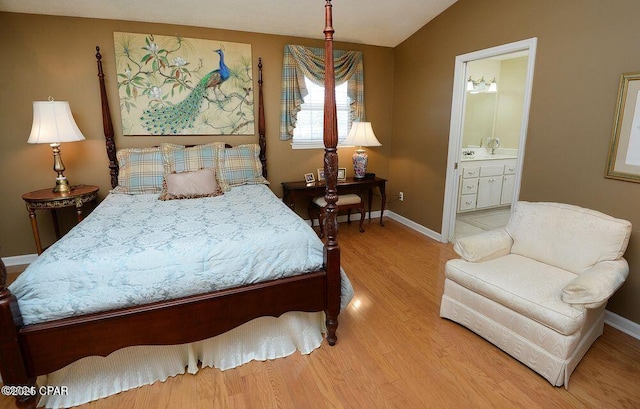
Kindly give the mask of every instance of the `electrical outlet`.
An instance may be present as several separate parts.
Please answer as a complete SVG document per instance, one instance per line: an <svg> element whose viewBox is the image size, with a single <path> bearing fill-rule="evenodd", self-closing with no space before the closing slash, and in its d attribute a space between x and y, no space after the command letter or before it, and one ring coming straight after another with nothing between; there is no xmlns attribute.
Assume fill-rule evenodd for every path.
<svg viewBox="0 0 640 409"><path fill-rule="evenodd" d="M404 194L403 192L399 192L399 200L402 201L404 200Z"/></svg>

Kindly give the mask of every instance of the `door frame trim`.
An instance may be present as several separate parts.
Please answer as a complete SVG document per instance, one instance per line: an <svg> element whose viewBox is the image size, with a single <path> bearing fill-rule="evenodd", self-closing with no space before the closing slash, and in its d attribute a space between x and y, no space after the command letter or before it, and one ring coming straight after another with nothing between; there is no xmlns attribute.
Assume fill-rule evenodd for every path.
<svg viewBox="0 0 640 409"><path fill-rule="evenodd" d="M459 187L459 165L461 153L462 135L464 116L464 106L466 95L466 66L468 62L497 56L519 51L528 51L528 62L524 96L523 115L520 134L519 151L516 166L516 179L512 203L515 203L519 198L525 148L529 117L537 42L537 37L519 41L469 53L457 56L455 61L449 143L442 225L441 241L445 243L452 241L454 232L457 209L457 194Z"/></svg>

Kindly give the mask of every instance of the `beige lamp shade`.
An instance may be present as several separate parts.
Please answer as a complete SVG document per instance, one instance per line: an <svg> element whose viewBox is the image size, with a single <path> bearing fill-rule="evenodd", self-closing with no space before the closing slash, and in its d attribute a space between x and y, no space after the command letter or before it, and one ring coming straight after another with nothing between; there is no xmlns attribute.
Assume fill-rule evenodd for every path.
<svg viewBox="0 0 640 409"><path fill-rule="evenodd" d="M33 102L33 120L31 132L29 136L28 143L53 143L72 142L84 140L85 138L78 127L72 115L68 101L56 101L52 100L46 101L37 101Z"/></svg>
<svg viewBox="0 0 640 409"><path fill-rule="evenodd" d="M372 126L370 122L353 122L352 126L348 135L341 145L344 146L363 146L367 147L372 146L381 146L381 143L377 139L373 131Z"/></svg>

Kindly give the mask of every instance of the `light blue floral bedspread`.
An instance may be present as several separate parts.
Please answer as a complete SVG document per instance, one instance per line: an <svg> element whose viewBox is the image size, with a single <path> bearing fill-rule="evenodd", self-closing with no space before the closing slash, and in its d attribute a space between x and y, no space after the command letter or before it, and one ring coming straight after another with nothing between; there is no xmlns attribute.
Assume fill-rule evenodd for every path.
<svg viewBox="0 0 640 409"><path fill-rule="evenodd" d="M25 325L57 319L180 297L319 270L323 263L323 245L313 230L264 185L248 185L234 188L220 197L165 201L157 200L157 195L133 195L111 194L83 221L41 255L10 285L10 290L16 295ZM343 271L343 305L347 304L353 291Z"/></svg>

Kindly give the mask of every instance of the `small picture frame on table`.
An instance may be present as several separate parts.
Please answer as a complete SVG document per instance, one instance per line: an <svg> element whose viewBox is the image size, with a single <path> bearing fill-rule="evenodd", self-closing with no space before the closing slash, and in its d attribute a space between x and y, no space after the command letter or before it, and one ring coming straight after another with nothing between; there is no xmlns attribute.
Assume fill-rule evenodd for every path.
<svg viewBox="0 0 640 409"><path fill-rule="evenodd" d="M339 181L345 181L346 179L346 168L338 168L337 179Z"/></svg>
<svg viewBox="0 0 640 409"><path fill-rule="evenodd" d="M313 173L305 173L304 175L306 183L308 184L315 183L315 178Z"/></svg>
<svg viewBox="0 0 640 409"><path fill-rule="evenodd" d="M318 181L320 181L321 182L325 180L324 173L324 168L319 168L317 169Z"/></svg>

